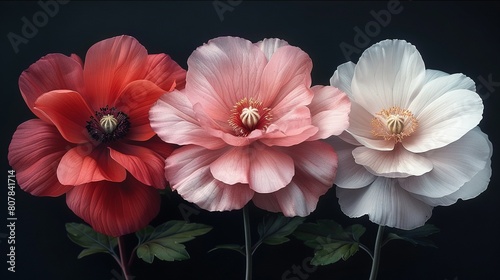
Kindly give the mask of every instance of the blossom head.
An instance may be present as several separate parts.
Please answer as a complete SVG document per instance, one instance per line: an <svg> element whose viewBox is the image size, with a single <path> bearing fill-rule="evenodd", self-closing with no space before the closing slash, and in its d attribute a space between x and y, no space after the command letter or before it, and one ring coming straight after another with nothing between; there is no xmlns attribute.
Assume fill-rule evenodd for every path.
<svg viewBox="0 0 500 280"><path fill-rule="evenodd" d="M187 200L211 211L221 211L241 208L251 200L258 206L269 211L282 212L287 216L306 215L315 209L318 198L331 187L336 169L336 154L329 146L316 140L339 134L348 126L349 101L344 93L331 86L316 86L311 88L312 61L305 52L280 39L267 39L254 44L245 39L233 37L219 37L196 49L189 58L185 89L163 95L150 112L151 125L160 138L167 142L186 146L181 148L166 159L166 176L174 189Z"/></svg>
<svg viewBox="0 0 500 280"><path fill-rule="evenodd" d="M492 148L487 136L476 127L482 117L483 105L472 80L461 74L449 74L439 71L426 69L420 54L414 46L402 40L386 40L369 47L360 58L358 64L349 62L339 66L330 83L346 92L352 103L349 129L338 138L332 139L342 162L336 181L339 202L344 213L351 217L357 217L368 214L371 220L378 224L405 229L411 229L422 225L430 218L433 206L454 204L458 199L468 199L476 196L486 189L491 173L490 159Z"/></svg>
<svg viewBox="0 0 500 280"><path fill-rule="evenodd" d="M149 125L148 112L153 103L164 93L183 86L185 81L185 71L165 54L149 55L144 47L135 39L129 36L119 36L98 42L89 49L84 62L76 55L49 54L43 57L22 73L19 80L20 91L29 108L38 118L22 123L15 132L9 148L9 162L17 172L18 180L22 189L34 195L45 196L57 196L65 194L68 206L96 230L108 235L117 236L136 231L149 223L159 210L159 195L157 189L165 188L166 182L163 174L164 160L174 149L159 140Z"/></svg>

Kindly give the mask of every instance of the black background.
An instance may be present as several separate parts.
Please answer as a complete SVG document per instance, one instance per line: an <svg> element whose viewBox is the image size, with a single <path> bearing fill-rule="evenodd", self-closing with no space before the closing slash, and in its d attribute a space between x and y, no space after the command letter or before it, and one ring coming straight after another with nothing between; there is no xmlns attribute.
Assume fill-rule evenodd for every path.
<svg viewBox="0 0 500 280"><path fill-rule="evenodd" d="M480 126L494 144L499 143L495 113L499 109L500 81L500 6L493 2L401 2L402 10L382 26L375 23L373 13L387 9L388 2L262 2L240 1L170 2L71 2L59 5L59 11L39 28L26 44L20 44L17 54L6 35L10 32L22 36L23 16L33 23L33 16L43 10L36 2L0 2L0 70L2 102L2 173L10 170L7 159L7 147L18 124L34 117L23 101L16 81L23 70L47 53L79 54L82 58L91 45L103 39L122 34L134 35L151 53L167 53L185 69L187 58L194 49L214 37L226 35L239 36L255 42L267 37L279 37L306 51L314 61L313 84L327 84L336 67L349 59L356 62L361 52L355 52L347 58L339 47L342 42L363 50L372 44L387 38L404 39L414 44L422 55L427 67L453 73L461 72L474 79L485 105L484 116ZM429 222L440 228L441 232L431 237L439 248L416 247L401 241L390 242L383 250L379 279L499 279L500 249L500 191L495 170L489 188L477 198L450 206L435 208ZM67 238L64 226L66 222L82 222L66 207L64 197L44 198L31 196L18 188L16 194L16 273L8 273L5 258L8 252L6 239L0 237L1 279L121 279L119 267L109 255L97 254L76 260L81 249ZM210 233L186 244L192 259L180 262L162 262L157 260L151 265L136 259L130 273L138 279L244 279L244 258L236 252L222 250L206 253L216 245L223 243L244 243L241 211L218 213L200 211L189 216L190 221L209 224L215 227ZM254 256L254 279L282 279L283 274L296 265L305 273L284 279L368 279L371 261L369 257L361 251L349 260L311 270L305 271L302 264L313 252L296 239L279 246L262 245ZM360 223L368 228L361 240L371 248L377 228L365 218L349 219L340 212L333 188L320 200L317 210L307 218L309 222L321 218L333 219L344 225ZM178 207L186 209L189 204L173 194L163 199L161 214L153 221L153 226L171 219L184 219ZM266 213L250 205L254 238L258 223ZM374 28L365 42L356 41L355 26L363 30L368 25ZM7 211L7 188L3 187L0 204L3 222ZM222 21L214 6L214 2L235 5L222 14ZM126 238L128 249L134 246L134 236ZM493 153L493 171L499 162ZM5 234L8 228L1 226L0 234Z"/></svg>

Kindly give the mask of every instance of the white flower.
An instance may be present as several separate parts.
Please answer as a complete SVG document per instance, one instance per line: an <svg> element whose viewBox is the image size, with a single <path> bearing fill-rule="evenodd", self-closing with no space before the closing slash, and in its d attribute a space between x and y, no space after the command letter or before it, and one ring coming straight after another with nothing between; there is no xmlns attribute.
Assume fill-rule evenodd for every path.
<svg viewBox="0 0 500 280"><path fill-rule="evenodd" d="M486 189L490 179L492 146L487 137L477 126L482 118L483 104L475 89L474 81L462 74L449 74L434 70L426 70L420 54L414 46L403 40L384 40L370 47L360 57L358 64L350 62L340 65L331 79L331 84L347 93L352 103L349 129L338 138L330 139L338 154L339 164L336 181L338 198L342 211L350 217L358 217L368 214L371 221L378 224L404 229L412 229L422 225L430 218L433 206L454 204L458 199L474 198Z"/></svg>

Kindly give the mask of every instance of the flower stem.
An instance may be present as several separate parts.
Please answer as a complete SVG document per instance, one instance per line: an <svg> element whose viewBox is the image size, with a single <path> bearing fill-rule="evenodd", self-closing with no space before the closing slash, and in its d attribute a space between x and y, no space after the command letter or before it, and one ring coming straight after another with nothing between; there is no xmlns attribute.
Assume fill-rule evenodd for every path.
<svg viewBox="0 0 500 280"><path fill-rule="evenodd" d="M122 270L125 280L129 280L129 276L127 260L126 260L124 248L124 243L123 236L119 236L118 239L118 244L120 259L120 266Z"/></svg>
<svg viewBox="0 0 500 280"><path fill-rule="evenodd" d="M374 251L373 258L372 266L369 280L376 280L378 272L379 265L380 259L380 255L383 236L384 226L380 225L379 225L377 233Z"/></svg>
<svg viewBox="0 0 500 280"><path fill-rule="evenodd" d="M251 280L252 278L252 251L251 238L250 223L249 218L248 207L247 205L243 207L243 217L244 227L245 243L245 247L246 267L245 280Z"/></svg>

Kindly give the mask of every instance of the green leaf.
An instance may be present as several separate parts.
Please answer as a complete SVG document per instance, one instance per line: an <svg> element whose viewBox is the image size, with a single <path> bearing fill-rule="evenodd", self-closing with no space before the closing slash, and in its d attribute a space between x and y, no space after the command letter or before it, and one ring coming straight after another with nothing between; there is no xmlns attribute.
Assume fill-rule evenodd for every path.
<svg viewBox="0 0 500 280"><path fill-rule="evenodd" d="M232 250L238 252L244 256L245 256L244 248L245 247L237 244L220 244L222 245L218 245L214 248L208 251L209 252L211 252L219 249L223 249Z"/></svg>
<svg viewBox="0 0 500 280"><path fill-rule="evenodd" d="M341 259L346 260L353 255L359 250L359 240L366 230L363 226L357 224L344 228L342 226L331 220L319 220L315 223L307 223L300 225L294 233L294 236L300 240L304 241L305 245L314 249L314 256L310 263L314 265L326 265L337 262Z"/></svg>
<svg viewBox="0 0 500 280"><path fill-rule="evenodd" d="M292 218L281 215L268 215L258 227L258 231L260 238L257 244L264 243L270 245L276 245L284 243L289 241L288 235L292 234L300 224L304 222L305 218L301 217L294 217Z"/></svg>
<svg viewBox="0 0 500 280"><path fill-rule="evenodd" d="M78 255L78 259L92 254L99 253L108 253L112 255L116 254L115 253L113 248L117 246L117 238L111 237L94 231L91 227L84 224L72 223L67 223L65 226L68 233L68 236L71 241L80 246L86 248Z"/></svg>
<svg viewBox="0 0 500 280"><path fill-rule="evenodd" d="M403 240L411 243L416 246L417 245L432 247L436 248L437 246L430 240L426 238L430 235L437 233L440 231L437 227L431 224L426 224L420 227L410 230L390 229L384 242L383 245L387 243L392 240Z"/></svg>
<svg viewBox="0 0 500 280"><path fill-rule="evenodd" d="M147 227L136 233L140 244L137 248L137 256L147 262L152 263L155 257L161 260L169 261L184 260L189 259L190 257L183 243L191 240L210 231L212 227L203 224L189 223L185 221L169 221L155 228L151 227Z"/></svg>

